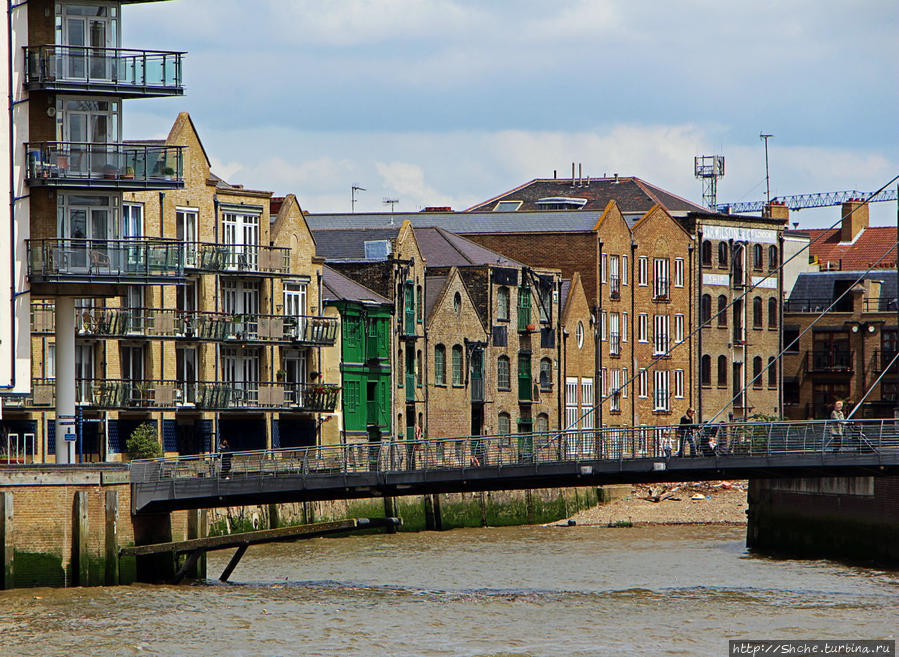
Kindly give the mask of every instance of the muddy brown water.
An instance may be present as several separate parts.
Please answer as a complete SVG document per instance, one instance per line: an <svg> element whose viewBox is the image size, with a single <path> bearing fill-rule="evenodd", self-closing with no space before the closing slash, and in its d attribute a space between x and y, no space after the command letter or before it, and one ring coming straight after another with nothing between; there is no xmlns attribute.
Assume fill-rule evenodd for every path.
<svg viewBox="0 0 899 657"><path fill-rule="evenodd" d="M744 547L744 528L713 526L623 528L581 527L528 527L358 536L251 547L226 586L214 580L230 559L230 551L210 554L208 583L184 586L14 590L0 593L0 653L3 657L182 655L189 656L388 655L469 656L726 655L728 638L894 638L899 630L899 572L849 566L835 562L777 560L751 555Z"/></svg>

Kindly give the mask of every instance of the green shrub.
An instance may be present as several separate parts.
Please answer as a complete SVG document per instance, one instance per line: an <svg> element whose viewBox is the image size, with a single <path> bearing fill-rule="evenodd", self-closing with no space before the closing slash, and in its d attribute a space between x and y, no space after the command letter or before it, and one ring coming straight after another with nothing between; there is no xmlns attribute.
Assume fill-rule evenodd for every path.
<svg viewBox="0 0 899 657"><path fill-rule="evenodd" d="M158 440L155 426L148 422L142 424L135 428L126 442L126 451L131 459L154 458L162 457L163 453L162 448Z"/></svg>

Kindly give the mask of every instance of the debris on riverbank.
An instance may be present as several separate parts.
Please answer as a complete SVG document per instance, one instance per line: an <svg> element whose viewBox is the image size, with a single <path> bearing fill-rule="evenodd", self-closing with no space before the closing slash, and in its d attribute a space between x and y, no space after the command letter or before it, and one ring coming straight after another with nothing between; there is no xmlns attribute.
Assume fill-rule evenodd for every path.
<svg viewBox="0 0 899 657"><path fill-rule="evenodd" d="M571 518L577 525L625 526L659 524L746 524L747 496L747 481L725 482L673 482L664 484L634 485L628 496L581 511Z"/></svg>

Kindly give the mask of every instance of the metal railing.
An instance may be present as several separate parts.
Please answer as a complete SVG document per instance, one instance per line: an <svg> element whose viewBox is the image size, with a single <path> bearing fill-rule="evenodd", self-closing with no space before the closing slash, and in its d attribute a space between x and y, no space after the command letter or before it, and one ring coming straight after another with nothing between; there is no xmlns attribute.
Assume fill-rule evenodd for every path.
<svg viewBox="0 0 899 657"><path fill-rule="evenodd" d="M609 351L610 355L620 355L620 335L617 333L610 333L609 338Z"/></svg>
<svg viewBox="0 0 899 657"><path fill-rule="evenodd" d="M321 476L370 471L396 472L400 471L511 467L526 464L542 465L564 462L617 461L636 459L675 459L684 433L680 425L647 427L613 427L547 432L416 440L398 439L340 445L234 452L229 455L227 475L233 478L262 478L280 474ZM694 428L691 432L699 456L714 459L729 457L776 457L800 454L879 453L885 450L899 450L899 420L889 419L839 423L828 421L730 423ZM157 459L132 461L132 482L137 483L224 475L221 455L206 454ZM686 457L691 450L685 443Z"/></svg>
<svg viewBox="0 0 899 657"><path fill-rule="evenodd" d="M274 382L238 382L135 379L76 379L75 384L76 405L101 409L180 409L191 408L211 410L273 409L334 412L341 388L337 385L278 381ZM32 394L25 397L3 397L4 407L38 407L55 405L55 379L33 379Z"/></svg>
<svg viewBox="0 0 899 657"><path fill-rule="evenodd" d="M286 247L279 247L256 244L241 244L181 242L186 267L208 272L226 273L230 272L257 273L290 274L290 249Z"/></svg>
<svg viewBox="0 0 899 657"><path fill-rule="evenodd" d="M806 366L808 371L853 371L853 351L833 350L835 351L820 350L806 351Z"/></svg>
<svg viewBox="0 0 899 657"><path fill-rule="evenodd" d="M784 307L783 309L785 313L821 313L829 309L834 302L834 298L816 298L806 299L792 298L784 302ZM832 307L829 312L853 312L853 302L851 297L845 297ZM884 300L885 305L889 304L889 300ZM879 303L881 300L874 300ZM895 303L893 309L895 312Z"/></svg>
<svg viewBox="0 0 899 657"><path fill-rule="evenodd" d="M75 331L82 336L115 337L182 338L190 340L285 342L329 346L335 344L339 319L330 317L253 314L236 315L227 313L154 308L75 308ZM55 329L55 304L48 302L32 302L32 331L36 333L52 333Z"/></svg>
<svg viewBox="0 0 899 657"><path fill-rule="evenodd" d="M175 188L183 186L183 146L116 143L49 142L29 142L25 144L27 156L27 183L32 186L65 186L101 188Z"/></svg>
<svg viewBox="0 0 899 657"><path fill-rule="evenodd" d="M669 281L667 278L657 277L653 281L653 300L660 301L664 301L669 300Z"/></svg>
<svg viewBox="0 0 899 657"><path fill-rule="evenodd" d="M620 278L617 276L610 276L609 281L609 288L610 298L616 299L620 298Z"/></svg>
<svg viewBox="0 0 899 657"><path fill-rule="evenodd" d="M108 280L113 279L122 282L138 282L148 279L169 279L184 276L183 250L180 243L169 240L148 239L100 240L56 238L27 240L29 275L33 281L75 282Z"/></svg>
<svg viewBox="0 0 899 657"><path fill-rule="evenodd" d="M54 45L25 47L26 68L25 75L25 87L31 89L107 91L123 95L179 95L183 93L182 64L184 53L178 52Z"/></svg>

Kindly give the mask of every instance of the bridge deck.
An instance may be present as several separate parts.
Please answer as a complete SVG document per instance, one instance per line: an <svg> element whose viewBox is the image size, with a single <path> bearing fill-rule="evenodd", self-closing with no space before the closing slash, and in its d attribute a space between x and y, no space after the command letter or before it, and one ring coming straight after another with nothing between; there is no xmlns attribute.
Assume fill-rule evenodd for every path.
<svg viewBox="0 0 899 657"><path fill-rule="evenodd" d="M467 437L449 439L276 450L141 461L132 463L132 500L135 513L235 505L454 492L693 480L882 475L899 473L899 425L892 419L840 424L827 422L724 424L696 431L698 457L668 456L672 449L676 451L679 427L606 428L597 430Z"/></svg>

